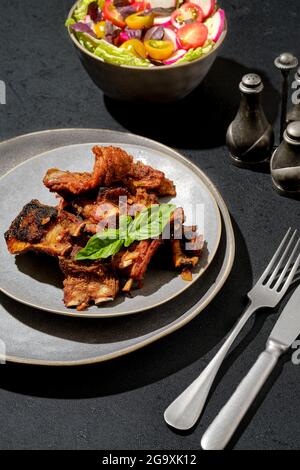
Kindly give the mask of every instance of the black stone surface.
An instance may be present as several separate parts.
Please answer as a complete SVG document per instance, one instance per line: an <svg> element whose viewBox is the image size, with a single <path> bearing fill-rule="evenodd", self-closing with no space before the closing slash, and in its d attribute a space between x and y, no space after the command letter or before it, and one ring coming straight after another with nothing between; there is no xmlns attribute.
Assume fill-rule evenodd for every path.
<svg viewBox="0 0 300 470"><path fill-rule="evenodd" d="M225 130L234 116L239 99L237 86L244 72L255 71L262 75L266 86L265 95L266 112L269 119L278 124L280 78L273 65L274 58L287 49L300 57L299 25L300 11L298 2L293 0L234 0L222 1L229 20L229 34L222 52L202 87L183 102L168 106L148 108L117 103L105 98L86 75L67 37L63 23L73 0L26 0L1 0L0 54L0 78L7 84L7 105L0 105L0 136L3 140L20 134L48 128L75 127L93 127L126 130L151 137L178 149L207 172L223 194L234 219L237 241L237 254L234 269L224 289L204 313L183 329L150 347L113 362L96 366L68 369L53 369L12 365L2 366L0 372L0 449L198 449L202 434L261 351L277 316L263 310L247 327L225 363L200 423L192 432L184 434L172 431L164 423L163 412L172 399L194 379L216 352L222 340L242 311L245 294L259 274L288 226L299 227L300 202L279 197L272 189L269 174L237 169L230 164L224 143ZM288 355L276 370L231 444L234 449L300 449L300 366L294 366Z"/></svg>

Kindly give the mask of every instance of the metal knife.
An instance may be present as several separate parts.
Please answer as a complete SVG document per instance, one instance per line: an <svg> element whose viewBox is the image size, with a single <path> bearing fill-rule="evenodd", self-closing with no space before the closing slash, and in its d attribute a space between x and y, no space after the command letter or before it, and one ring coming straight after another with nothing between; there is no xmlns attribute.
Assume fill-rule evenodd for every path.
<svg viewBox="0 0 300 470"><path fill-rule="evenodd" d="M221 450L225 448L260 390L276 365L280 356L286 352L292 345L300 333L300 285L295 291L284 309L271 333L267 342L265 351L259 357L254 365L226 404L208 428L201 440L201 447L205 450Z"/></svg>

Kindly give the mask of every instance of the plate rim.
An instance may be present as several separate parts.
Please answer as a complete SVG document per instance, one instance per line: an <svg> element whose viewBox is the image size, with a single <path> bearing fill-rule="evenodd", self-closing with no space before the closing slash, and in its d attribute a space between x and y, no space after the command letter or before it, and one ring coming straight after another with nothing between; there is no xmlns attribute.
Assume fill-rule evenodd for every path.
<svg viewBox="0 0 300 470"><path fill-rule="evenodd" d="M190 288L196 282L202 277L213 261L217 253L219 247L222 234L222 221L219 207L213 194L207 183L203 181L201 176L198 175L205 188L209 193L215 207L216 217L218 228L215 247L206 266L188 283L183 288L160 302L150 305L139 310L129 310L119 313L103 313L100 308L98 313L89 313L89 310L83 312L79 312L75 310L58 310L44 307L22 299L6 290L0 285L0 292L1 292L10 298L26 306L57 315L75 318L100 319L107 318L115 318L139 314L164 305L182 294ZM60 149L75 147L83 145L95 145L94 141L82 144L73 144L59 147L37 154L18 164L9 170L4 174L0 176L0 182L10 174L20 167L35 159L44 158L51 152L54 152ZM121 147L123 145L131 145L140 148L148 148L137 144L127 144L123 142L118 142L113 144ZM177 161L181 161L185 166L190 161L183 156L179 154L180 158L177 155ZM112 145L108 142L101 142L101 145Z"/></svg>
<svg viewBox="0 0 300 470"><path fill-rule="evenodd" d="M134 345L125 348L116 352L83 360L63 361L52 361L31 359L8 355L4 357L0 357L8 362L30 365L49 366L62 367L66 366L71 367L94 364L108 361L122 356L138 350L161 339L178 330L187 324L197 316L200 312L204 310L220 291L228 278L233 266L235 255L235 237L230 214L226 204L219 191L214 184L198 166L186 159L185 156L168 146L152 139L127 132L106 129L86 128L63 128L59 129L51 129L28 133L8 139L0 143L0 147L11 144L17 141L28 138L43 136L53 132L61 134L68 132L91 132L107 134L111 133L128 136L128 138L136 138L141 141L145 141L156 146L178 155L187 160L188 164L198 172L200 172L207 183L218 198L218 206L221 213L229 241L228 250L228 255L224 272L216 285L215 283L212 291L205 301L199 306L194 308L188 317L183 318L175 324L163 331Z"/></svg>

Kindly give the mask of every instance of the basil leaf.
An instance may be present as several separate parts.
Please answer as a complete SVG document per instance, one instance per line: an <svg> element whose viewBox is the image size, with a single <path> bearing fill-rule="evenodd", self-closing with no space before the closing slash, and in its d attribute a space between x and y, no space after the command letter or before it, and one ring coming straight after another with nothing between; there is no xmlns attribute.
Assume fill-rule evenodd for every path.
<svg viewBox="0 0 300 470"><path fill-rule="evenodd" d="M153 239L159 237L162 233L169 222L172 214L175 210L176 206L171 204L162 204L160 205L154 205L143 211L134 220L130 226L128 232L128 238L125 242L125 247L129 246L133 241L139 241L149 239Z"/></svg>
<svg viewBox="0 0 300 470"><path fill-rule="evenodd" d="M129 237L128 236L129 227L132 222L132 218L133 217L129 216L122 215L119 219L119 237L117 238L125 240Z"/></svg>
<svg viewBox="0 0 300 470"><path fill-rule="evenodd" d="M124 243L124 240L118 240L120 239L115 240L99 238L96 234L90 239L85 248L84 248L78 252L75 258L78 261L90 259L89 260L105 259L117 253L122 247Z"/></svg>
<svg viewBox="0 0 300 470"><path fill-rule="evenodd" d="M169 222L172 214L175 210L177 206L170 204L163 204L159 205L154 205L142 211L134 220L129 216L122 215L119 220L119 229L108 229L91 237L86 246L78 252L75 258L79 261L88 259L92 260L108 258L120 251L123 246L128 247L135 241L139 241L156 238L160 236Z"/></svg>
<svg viewBox="0 0 300 470"><path fill-rule="evenodd" d="M124 242L124 240L116 240L103 247L98 251L89 257L89 259L97 260L98 259L105 259L110 257L119 252L123 246Z"/></svg>

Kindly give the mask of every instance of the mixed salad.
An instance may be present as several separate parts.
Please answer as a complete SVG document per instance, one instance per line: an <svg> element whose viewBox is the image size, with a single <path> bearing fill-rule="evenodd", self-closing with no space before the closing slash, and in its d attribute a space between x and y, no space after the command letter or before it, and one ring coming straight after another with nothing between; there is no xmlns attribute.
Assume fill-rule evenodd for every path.
<svg viewBox="0 0 300 470"><path fill-rule="evenodd" d="M175 64L192 61L211 51L224 30L225 18L224 10L218 7L215 0L153 0L81 0L74 12L73 17L67 20L66 26L73 30L78 40L84 47L104 61L120 65L150 67Z"/></svg>

